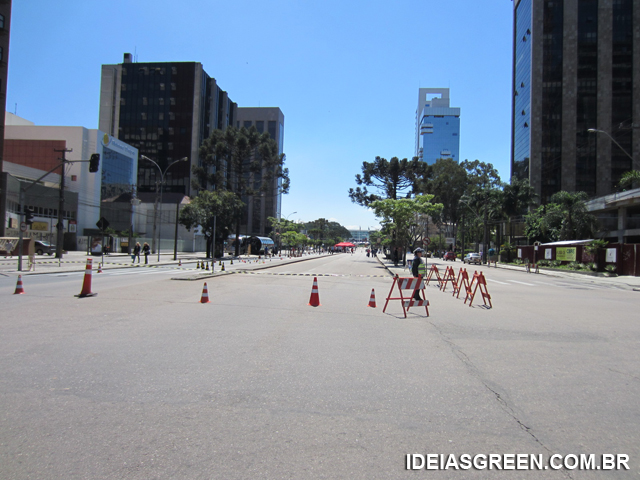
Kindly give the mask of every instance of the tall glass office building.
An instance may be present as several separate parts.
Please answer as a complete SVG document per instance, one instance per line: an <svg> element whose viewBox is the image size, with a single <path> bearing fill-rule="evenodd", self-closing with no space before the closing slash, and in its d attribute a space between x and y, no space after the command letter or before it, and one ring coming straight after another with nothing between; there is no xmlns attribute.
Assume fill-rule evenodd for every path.
<svg viewBox="0 0 640 480"><path fill-rule="evenodd" d="M163 171L174 161L186 157L191 161L173 165L165 176L164 191L191 195L191 166L199 164L198 148L214 129L223 129L234 123L236 106L228 96L204 70L202 64L195 62L171 62L141 63L133 62L131 54L125 54L123 64L102 65L99 128L138 149L140 153L155 161ZM158 168L148 161L141 160L138 165L138 191L143 192L155 191L160 175Z"/></svg>
<svg viewBox="0 0 640 480"><path fill-rule="evenodd" d="M615 190L621 175L628 170L640 168L640 131L633 127L640 117L640 36L637 29L640 24L640 0L514 0L512 136L511 174L519 178L528 178L544 203L557 191L585 191L591 196L605 195ZM602 131L599 133L589 132L590 128Z"/></svg>
<svg viewBox="0 0 640 480"><path fill-rule="evenodd" d="M459 162L460 108L450 108L449 88L420 88L418 105L416 112L416 147L415 156L429 164L434 164L439 158L448 158Z"/></svg>

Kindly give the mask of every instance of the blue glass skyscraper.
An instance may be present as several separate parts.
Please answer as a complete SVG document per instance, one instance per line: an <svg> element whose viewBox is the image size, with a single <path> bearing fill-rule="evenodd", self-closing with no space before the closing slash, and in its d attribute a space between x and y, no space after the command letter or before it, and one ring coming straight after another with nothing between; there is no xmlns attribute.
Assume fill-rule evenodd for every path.
<svg viewBox="0 0 640 480"><path fill-rule="evenodd" d="M420 88L418 106L416 112L416 147L415 156L429 164L434 164L439 158L449 158L459 162L460 108L450 108L449 88Z"/></svg>

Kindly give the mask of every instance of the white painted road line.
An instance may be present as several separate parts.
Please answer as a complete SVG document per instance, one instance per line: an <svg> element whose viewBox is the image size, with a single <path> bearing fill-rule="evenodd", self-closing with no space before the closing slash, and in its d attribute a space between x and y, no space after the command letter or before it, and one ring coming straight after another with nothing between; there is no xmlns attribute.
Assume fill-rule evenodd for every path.
<svg viewBox="0 0 640 480"><path fill-rule="evenodd" d="M502 282L492 279L485 279L491 283L496 283L504 285L511 285L508 283Z"/></svg>
<svg viewBox="0 0 640 480"><path fill-rule="evenodd" d="M529 286L533 286L535 287L536 285L528 283L516 281L514 280L508 280L511 282L524 285Z"/></svg>

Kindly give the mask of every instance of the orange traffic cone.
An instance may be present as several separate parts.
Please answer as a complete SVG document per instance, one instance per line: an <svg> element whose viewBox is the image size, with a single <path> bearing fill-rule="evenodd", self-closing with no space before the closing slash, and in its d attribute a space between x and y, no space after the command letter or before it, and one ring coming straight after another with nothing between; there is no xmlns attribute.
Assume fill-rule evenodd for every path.
<svg viewBox="0 0 640 480"><path fill-rule="evenodd" d="M90 296L96 296L98 293L92 293L91 290L92 268L92 259L88 257L85 272L82 290L80 294L76 295L76 297L82 298Z"/></svg>
<svg viewBox="0 0 640 480"><path fill-rule="evenodd" d="M372 290L368 307L376 308L375 292L373 288Z"/></svg>
<svg viewBox="0 0 640 480"><path fill-rule="evenodd" d="M209 299L207 285L205 281L204 285L201 298L200 303L210 303Z"/></svg>
<svg viewBox="0 0 640 480"><path fill-rule="evenodd" d="M21 275L19 275L17 282L16 288L14 294L24 294L25 292L23 288L23 285Z"/></svg>
<svg viewBox="0 0 640 480"><path fill-rule="evenodd" d="M102 270L102 263L99 264L99 268L97 272L98 273L103 273Z"/></svg>
<svg viewBox="0 0 640 480"><path fill-rule="evenodd" d="M179 261L179 265L177 266L181 267L182 265L181 258Z"/></svg>
<svg viewBox="0 0 640 480"><path fill-rule="evenodd" d="M310 300L308 305L311 306L315 307L320 306L318 287L317 281L317 277L314 277L314 280Z"/></svg>

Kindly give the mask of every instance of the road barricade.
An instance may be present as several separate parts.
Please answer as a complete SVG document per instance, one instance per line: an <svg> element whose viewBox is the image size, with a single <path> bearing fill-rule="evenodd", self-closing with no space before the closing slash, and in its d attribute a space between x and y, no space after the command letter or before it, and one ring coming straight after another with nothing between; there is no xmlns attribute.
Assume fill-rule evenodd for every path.
<svg viewBox="0 0 640 480"><path fill-rule="evenodd" d="M437 279L438 283L438 287L440 287L442 283L442 279L440 275L439 271L436 265L432 265L429 271L429 273L425 282L427 286L433 277L434 281Z"/></svg>
<svg viewBox="0 0 640 480"><path fill-rule="evenodd" d="M453 267L448 267L446 268L442 281L440 289L444 292L446 290L446 286L448 282L452 282L451 283L455 292L456 286L456 280L455 273Z"/></svg>
<svg viewBox="0 0 640 480"><path fill-rule="evenodd" d="M482 296L485 307L487 304L487 299L489 302L489 307L492 308L491 297L488 292L487 287L486 280L482 272L479 273L476 271L472 280L471 284L467 290L467 295L465 299L465 305L468 298L470 301L469 306L472 306L473 301L477 291L479 289ZM475 283L475 289L473 287Z"/></svg>
<svg viewBox="0 0 640 480"><path fill-rule="evenodd" d="M407 313L411 307L417 306L420 307L425 307L426 315L429 316L428 305L429 307L429 302L424 295L425 283L422 276L416 277L399 277L396 275L386 300L383 312L384 313L390 300L400 300L405 319L407 317ZM399 297L392 297L394 289L396 286L398 287ZM414 299L415 292L420 292L423 297L419 300ZM408 295L403 295L403 291L410 291L412 292Z"/></svg>
<svg viewBox="0 0 640 480"><path fill-rule="evenodd" d="M456 298L459 298L460 292L464 286L465 292L469 291L470 285L468 274L466 268L461 268L458 275L456 282L454 286L453 296L456 296Z"/></svg>

